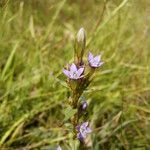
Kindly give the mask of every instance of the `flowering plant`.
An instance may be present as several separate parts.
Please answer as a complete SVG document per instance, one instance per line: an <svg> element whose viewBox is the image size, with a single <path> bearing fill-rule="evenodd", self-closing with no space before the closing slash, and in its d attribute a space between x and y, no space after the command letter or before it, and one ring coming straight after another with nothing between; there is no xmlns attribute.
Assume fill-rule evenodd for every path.
<svg viewBox="0 0 150 150"><path fill-rule="evenodd" d="M88 104L86 100L81 100L81 97L84 92L91 82L91 78L96 70L101 66L104 62L101 61L101 55L98 55L94 57L92 53L90 52L88 53L87 62L86 64L83 60L83 56L85 51L86 43L86 36L84 28L81 28L77 34L76 42L75 43L75 47L74 62L66 68L62 69L64 74L67 78L66 82L67 82L69 89L70 87L71 93L69 99L69 105L66 112L65 115L68 115L67 117L65 116L66 120L70 121L71 126L72 124L73 138L74 140L78 139L80 143L79 148L82 149L86 148L86 145L85 140L88 134L92 132L92 130L89 126L90 124L87 120L83 119L88 107Z"/></svg>

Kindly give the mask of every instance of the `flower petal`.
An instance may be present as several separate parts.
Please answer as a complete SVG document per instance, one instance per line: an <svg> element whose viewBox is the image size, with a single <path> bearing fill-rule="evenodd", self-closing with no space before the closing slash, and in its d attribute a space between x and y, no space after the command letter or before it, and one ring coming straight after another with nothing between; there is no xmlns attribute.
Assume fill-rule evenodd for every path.
<svg viewBox="0 0 150 150"><path fill-rule="evenodd" d="M104 62L100 62L98 66L99 67L104 64Z"/></svg>
<svg viewBox="0 0 150 150"><path fill-rule="evenodd" d="M80 79L84 77L84 75L81 75L81 76L76 79Z"/></svg>
<svg viewBox="0 0 150 150"><path fill-rule="evenodd" d="M70 71L72 72L77 71L77 68L75 64L73 63L70 67Z"/></svg>
<svg viewBox="0 0 150 150"><path fill-rule="evenodd" d="M83 132L80 132L84 140L86 138L87 134L84 130Z"/></svg>
<svg viewBox="0 0 150 150"><path fill-rule="evenodd" d="M88 122L84 122L81 126L81 128L86 128L88 126Z"/></svg>
<svg viewBox="0 0 150 150"><path fill-rule="evenodd" d="M88 61L92 60L94 58L92 53L90 51L88 54Z"/></svg>
<svg viewBox="0 0 150 150"><path fill-rule="evenodd" d="M82 110L85 110L86 109L88 105L86 101L85 100L82 104Z"/></svg>
<svg viewBox="0 0 150 150"><path fill-rule="evenodd" d="M77 137L80 141L83 141L84 139L83 135L80 133L79 134L78 132Z"/></svg>
<svg viewBox="0 0 150 150"><path fill-rule="evenodd" d="M99 66L97 66L97 63L96 63L92 61L93 62L89 62L90 66L95 68Z"/></svg>
<svg viewBox="0 0 150 150"><path fill-rule="evenodd" d="M77 71L79 76L83 73L84 69L85 68L79 68L81 69L77 69L79 70Z"/></svg>
<svg viewBox="0 0 150 150"><path fill-rule="evenodd" d="M77 125L76 128L79 132L80 129L80 125Z"/></svg>
<svg viewBox="0 0 150 150"><path fill-rule="evenodd" d="M64 69L63 68L63 73L68 77L70 77L70 72L68 70Z"/></svg>
<svg viewBox="0 0 150 150"><path fill-rule="evenodd" d="M95 57L94 58L95 62L99 63L100 59L100 55L99 55Z"/></svg>
<svg viewBox="0 0 150 150"><path fill-rule="evenodd" d="M91 128L87 127L86 129L86 133L91 133L92 132Z"/></svg>

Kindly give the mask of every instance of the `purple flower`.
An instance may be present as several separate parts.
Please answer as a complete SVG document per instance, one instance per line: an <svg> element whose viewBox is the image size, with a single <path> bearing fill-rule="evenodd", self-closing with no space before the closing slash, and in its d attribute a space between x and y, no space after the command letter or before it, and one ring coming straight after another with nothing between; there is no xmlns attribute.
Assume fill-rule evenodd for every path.
<svg viewBox="0 0 150 150"><path fill-rule="evenodd" d="M89 51L88 57L88 61L90 65L90 66L96 68L101 66L104 62L101 61L101 55L98 55L94 57L92 53L90 52Z"/></svg>
<svg viewBox="0 0 150 150"><path fill-rule="evenodd" d="M80 141L82 141L86 138L87 134L92 132L91 128L88 127L89 123L88 122L84 122L84 123L78 126L77 127L78 132L77 137Z"/></svg>
<svg viewBox="0 0 150 150"><path fill-rule="evenodd" d="M82 104L82 110L86 110L86 109L88 105L86 101L83 101Z"/></svg>
<svg viewBox="0 0 150 150"><path fill-rule="evenodd" d="M81 78L84 76L82 74L84 70L84 68L80 68L78 69L76 65L74 63L71 65L69 70L63 69L63 73L68 77L71 79L75 79L76 80Z"/></svg>
<svg viewBox="0 0 150 150"><path fill-rule="evenodd" d="M62 150L60 146L60 144L57 148L57 150Z"/></svg>

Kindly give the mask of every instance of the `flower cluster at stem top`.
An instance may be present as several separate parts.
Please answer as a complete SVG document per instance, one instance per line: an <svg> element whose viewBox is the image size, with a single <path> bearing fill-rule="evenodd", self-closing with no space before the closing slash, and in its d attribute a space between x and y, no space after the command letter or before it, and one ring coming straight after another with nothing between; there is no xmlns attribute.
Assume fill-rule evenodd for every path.
<svg viewBox="0 0 150 150"><path fill-rule="evenodd" d="M83 77L83 73L85 68L83 66L78 68L73 62L68 70L67 69L63 69L63 72L68 78L76 80L81 78ZM92 53L90 52L89 51L88 58L88 62L90 67L93 68L97 68L101 66L104 62L101 61L101 55L98 55L94 57Z"/></svg>

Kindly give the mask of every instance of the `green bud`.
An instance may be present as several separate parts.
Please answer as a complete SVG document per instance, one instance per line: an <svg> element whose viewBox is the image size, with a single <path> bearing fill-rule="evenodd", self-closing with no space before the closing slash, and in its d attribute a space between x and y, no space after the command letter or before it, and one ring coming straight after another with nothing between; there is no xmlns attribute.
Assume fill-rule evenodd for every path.
<svg viewBox="0 0 150 150"><path fill-rule="evenodd" d="M83 44L84 47L85 45L85 43L86 37L84 28L80 28L80 29L77 34L77 42Z"/></svg>
<svg viewBox="0 0 150 150"><path fill-rule="evenodd" d="M86 36L84 28L80 28L80 29L77 34L75 45L75 61L78 65L82 65L83 64L82 60L85 48L86 44Z"/></svg>

